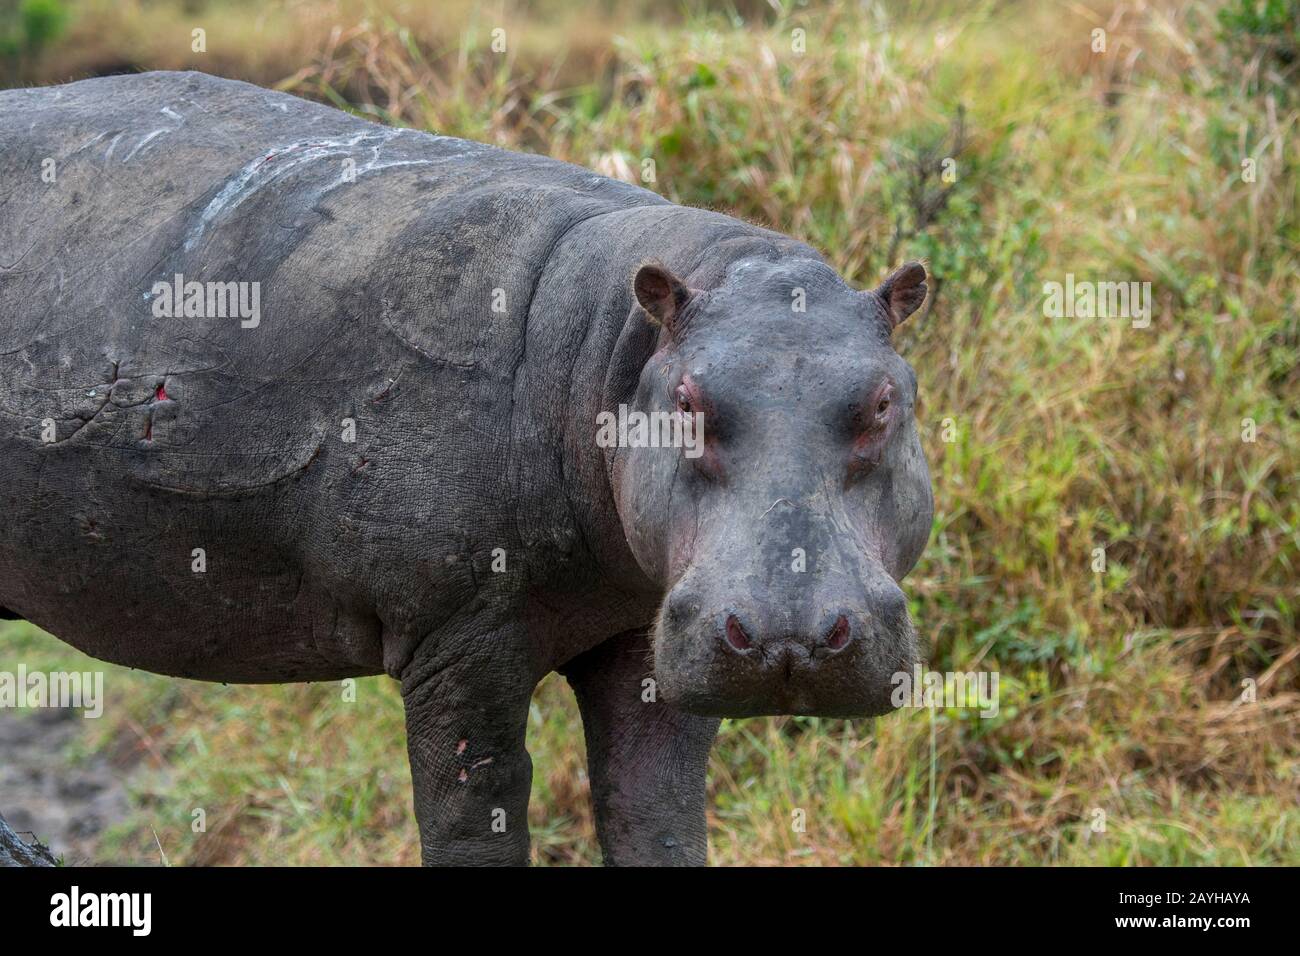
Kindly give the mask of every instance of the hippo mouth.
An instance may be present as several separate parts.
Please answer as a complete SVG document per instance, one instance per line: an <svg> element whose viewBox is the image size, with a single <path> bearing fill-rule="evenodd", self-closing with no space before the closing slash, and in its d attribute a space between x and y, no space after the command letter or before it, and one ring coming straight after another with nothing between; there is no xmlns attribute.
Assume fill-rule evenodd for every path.
<svg viewBox="0 0 1300 956"><path fill-rule="evenodd" d="M679 627L668 614L662 614L653 631L655 678L664 700L682 711L703 716L732 717L795 715L844 718L881 716L896 709L894 692L899 674L910 674L919 660L917 635L910 619L903 617L890 628L863 626L864 614L851 625L862 633L847 634L843 616L838 616L823 639L794 637L760 642L736 634L736 618L728 613L716 627Z"/></svg>

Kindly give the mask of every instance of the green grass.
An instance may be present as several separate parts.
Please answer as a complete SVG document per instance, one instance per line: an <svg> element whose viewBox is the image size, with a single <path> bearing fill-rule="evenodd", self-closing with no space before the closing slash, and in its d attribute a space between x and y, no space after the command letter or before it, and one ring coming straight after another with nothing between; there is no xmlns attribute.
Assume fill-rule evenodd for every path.
<svg viewBox="0 0 1300 956"><path fill-rule="evenodd" d="M763 222L819 246L849 280L870 285L902 258L926 257L938 295L896 342L920 376L919 423L934 477L937 516L930 546L907 586L935 668L1001 670L1002 709L988 721L960 712L906 712L872 722L786 718L726 722L710 768L712 859L723 864L1300 864L1300 647L1296 635L1300 546L1300 195L1295 2L1254 15L1236 0L1086 10L1011 3L885 5L884 12L810 4L782 17L765 5L740 9L744 22L697 4L668 25L599 16L568 32L545 3L510 7L511 53L503 59L486 50L490 21L464 11L432 25L379 2L343 11L334 41L323 14L292 37L274 33L208 60L173 51L148 62L233 72L391 121L528 149L633 178L653 158L659 193ZM159 859L154 833L171 863L413 863L418 858L398 697L387 680L360 680L355 704L335 685L246 688L202 686L109 668L109 709L93 742L129 764L134 810L104 848L115 859ZM539 863L596 861L576 707L560 678L539 688L528 734L535 771L531 824ZM1042 283L1078 278L1153 283L1153 324L1043 317ZM76 668L80 656L27 626L0 630L0 660ZM85 5L68 27L82 64L123 41ZM1088 50L1093 27L1108 26L1106 54ZM942 182L937 163L955 157L957 181ZM229 2L209 8L215 25L240 9ZM194 808L207 810L207 833L190 832ZM1259 686L1255 704L1238 700L1246 678ZM807 30L807 52L791 52L794 28ZM57 45L46 53L51 71L71 54ZM1255 183L1241 180L1242 159L1256 161ZM1242 419L1256 422L1257 441L1242 441ZM188 23L178 6L164 5L167 22ZM1106 571L1091 570L1097 547L1105 549Z"/></svg>

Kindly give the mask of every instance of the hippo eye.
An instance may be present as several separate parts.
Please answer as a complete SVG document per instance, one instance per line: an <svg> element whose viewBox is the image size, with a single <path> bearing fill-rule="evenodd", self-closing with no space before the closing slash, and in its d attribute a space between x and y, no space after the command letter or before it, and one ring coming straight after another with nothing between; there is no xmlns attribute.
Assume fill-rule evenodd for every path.
<svg viewBox="0 0 1300 956"><path fill-rule="evenodd" d="M685 385L680 385L676 391L676 401L678 410L688 414L692 412L693 406L690 394Z"/></svg>
<svg viewBox="0 0 1300 956"><path fill-rule="evenodd" d="M883 420L888 413L891 406L893 391L893 386L887 383L878 395L875 413L877 420Z"/></svg>

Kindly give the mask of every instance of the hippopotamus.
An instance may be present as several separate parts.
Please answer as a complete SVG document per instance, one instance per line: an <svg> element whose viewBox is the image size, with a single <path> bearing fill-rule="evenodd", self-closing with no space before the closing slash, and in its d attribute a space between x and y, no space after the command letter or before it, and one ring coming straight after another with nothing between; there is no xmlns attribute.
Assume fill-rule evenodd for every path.
<svg viewBox="0 0 1300 956"><path fill-rule="evenodd" d="M782 714L869 716L891 711L891 677L917 663L917 637L900 583L921 555L932 527L932 490L916 424L917 378L890 335L926 298L926 268L903 263L871 290L852 289L812 246L718 212L678 205L653 192L566 163L427 132L384 126L287 94L196 73L159 72L0 92L0 607L101 660L192 680L258 683L331 681L385 674L400 683L422 859L427 864L518 864L529 860L527 720L533 688L552 671L571 683L581 712L598 838L607 864L699 864L706 861L706 760L721 717Z"/></svg>

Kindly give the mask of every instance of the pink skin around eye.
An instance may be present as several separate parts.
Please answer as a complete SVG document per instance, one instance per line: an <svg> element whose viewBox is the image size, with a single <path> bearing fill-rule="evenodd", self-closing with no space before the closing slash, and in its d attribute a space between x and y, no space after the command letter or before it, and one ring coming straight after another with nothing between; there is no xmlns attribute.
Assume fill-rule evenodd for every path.
<svg viewBox="0 0 1300 956"><path fill-rule="evenodd" d="M894 389L892 383L886 382L873 396L872 412L877 422L884 420L892 416Z"/></svg>
<svg viewBox="0 0 1300 956"><path fill-rule="evenodd" d="M892 383L886 382L873 393L866 407L860 433L854 442L850 459L850 475L858 475L870 469L877 463L894 419L894 389Z"/></svg>
<svg viewBox="0 0 1300 956"><path fill-rule="evenodd" d="M692 460L701 471L715 479L722 477L722 468L716 444L711 438L706 424L708 420L707 409L697 386L689 374L683 376L680 384L674 393L674 407L695 417L697 428L702 429L704 446L702 455ZM683 400L687 404L688 408L683 408Z"/></svg>
<svg viewBox="0 0 1300 956"><path fill-rule="evenodd" d="M681 382L675 392L675 396L679 409L684 398L689 403L690 411L696 412L701 411L697 390L695 384L689 375L683 375Z"/></svg>

